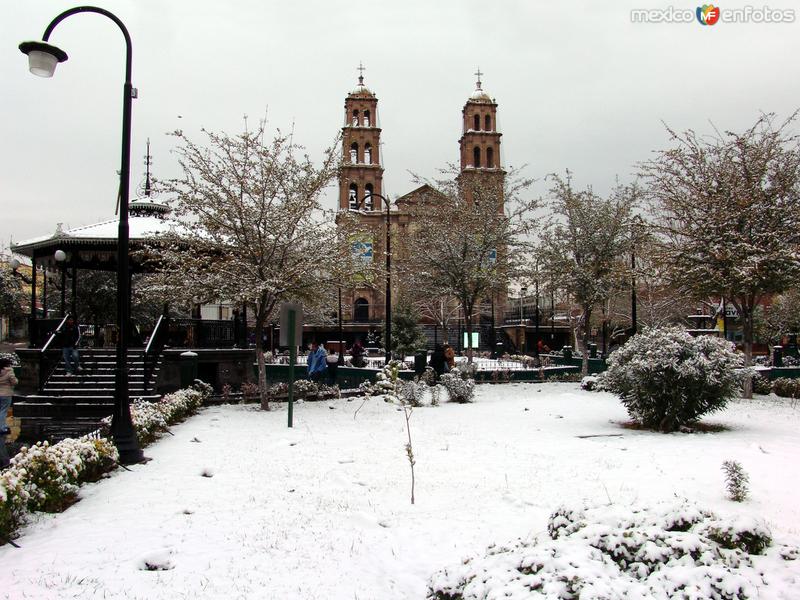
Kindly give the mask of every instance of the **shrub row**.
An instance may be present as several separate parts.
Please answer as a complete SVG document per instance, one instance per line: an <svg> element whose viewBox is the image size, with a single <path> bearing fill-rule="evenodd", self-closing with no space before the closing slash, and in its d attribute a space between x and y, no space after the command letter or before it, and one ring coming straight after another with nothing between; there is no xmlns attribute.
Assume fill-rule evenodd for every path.
<svg viewBox="0 0 800 600"><path fill-rule="evenodd" d="M28 513L35 511L58 512L70 505L74 500L80 484L97 480L102 474L117 466L118 454L112 442L104 438L94 439L83 437L76 439L67 439L53 445L46 442L40 442L30 447L23 447L20 452L11 459L11 466L0 474L0 543L9 540L15 531L26 519Z"/></svg>
<svg viewBox="0 0 800 600"><path fill-rule="evenodd" d="M66 439L52 445L45 441L22 449L12 458L9 468L0 473L0 544L10 540L18 528L24 523L31 512L60 512L74 502L81 484L98 480L102 475L116 467L119 457L113 442L107 437L94 438L85 436L77 439ZM170 425L180 422L196 412L211 392L210 386L198 381L194 387L165 396L158 402L136 402L131 407L132 420L141 446L146 446L162 435ZM101 431L110 429L110 417L102 421Z"/></svg>

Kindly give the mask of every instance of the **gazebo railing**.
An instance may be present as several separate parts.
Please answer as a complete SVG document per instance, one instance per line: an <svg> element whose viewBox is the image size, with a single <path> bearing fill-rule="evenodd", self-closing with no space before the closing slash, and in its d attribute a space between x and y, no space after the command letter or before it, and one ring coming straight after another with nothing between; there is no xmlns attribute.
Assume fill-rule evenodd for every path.
<svg viewBox="0 0 800 600"><path fill-rule="evenodd" d="M234 320L171 319L168 336L168 345L175 347L200 348L233 348L235 343Z"/></svg>

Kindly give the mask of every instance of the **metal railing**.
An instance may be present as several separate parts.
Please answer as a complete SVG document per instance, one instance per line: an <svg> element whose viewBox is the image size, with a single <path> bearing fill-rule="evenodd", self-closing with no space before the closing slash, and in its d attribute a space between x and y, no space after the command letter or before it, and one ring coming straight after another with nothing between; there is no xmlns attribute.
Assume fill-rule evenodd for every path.
<svg viewBox="0 0 800 600"><path fill-rule="evenodd" d="M166 340L166 332L169 318L162 314L159 318L150 336L145 349L143 359L144 367L143 371L144 377L143 391L147 394L152 373L157 365Z"/></svg>
<svg viewBox="0 0 800 600"><path fill-rule="evenodd" d="M41 393L46 383L56 370L62 359L61 357L53 361L52 365L49 364L47 358L47 351L53 341L60 333L64 325L71 315L67 312L54 331L51 332L47 340L43 345L39 353L39 377L38 388Z"/></svg>

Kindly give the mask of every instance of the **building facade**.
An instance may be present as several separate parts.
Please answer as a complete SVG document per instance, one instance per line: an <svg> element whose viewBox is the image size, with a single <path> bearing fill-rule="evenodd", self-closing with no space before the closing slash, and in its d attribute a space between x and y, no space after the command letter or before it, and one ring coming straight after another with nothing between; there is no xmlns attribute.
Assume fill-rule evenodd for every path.
<svg viewBox="0 0 800 600"><path fill-rule="evenodd" d="M387 208L387 200L383 193L383 168L381 161L378 97L364 84L363 67L359 67L360 73L356 87L345 97L342 133L342 165L339 182L338 210L354 213L369 234L354 244L367 260L376 261L376 266L382 267L385 256L386 224L388 219L394 253L400 251L393 240L402 240L409 227L413 227L413 218L409 208L418 196L432 192L427 186L422 186L399 197ZM497 124L497 102L483 89L479 70L475 91L468 97L462 109L462 132L459 140L460 164L459 179L480 177L498 184L500 202L497 209L503 211L502 187L505 175L501 162L501 136ZM343 320L352 336L364 331L382 330L385 317L385 289L383 277L370 282L355 282L349 289L343 290ZM395 303L403 284L393 275L392 299ZM502 315L502 306L497 306L497 313Z"/></svg>

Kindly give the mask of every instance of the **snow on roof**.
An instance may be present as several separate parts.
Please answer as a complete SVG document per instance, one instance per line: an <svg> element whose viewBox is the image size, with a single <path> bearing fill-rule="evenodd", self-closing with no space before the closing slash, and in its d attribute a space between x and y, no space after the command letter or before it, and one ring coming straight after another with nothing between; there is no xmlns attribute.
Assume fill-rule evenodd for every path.
<svg viewBox="0 0 800 600"><path fill-rule="evenodd" d="M478 102L482 102L493 103L492 98L488 95L486 91L481 89L482 88L477 88L471 95L469 99L471 101Z"/></svg>
<svg viewBox="0 0 800 600"><path fill-rule="evenodd" d="M63 231L59 225L53 234L37 237L22 241L12 246L12 251L20 254L29 255L34 249L50 245L57 242L84 243L101 243L116 244L118 233L119 222L117 218ZM140 240L152 238L168 233L178 227L175 222L150 215L130 215L129 220L129 240Z"/></svg>

